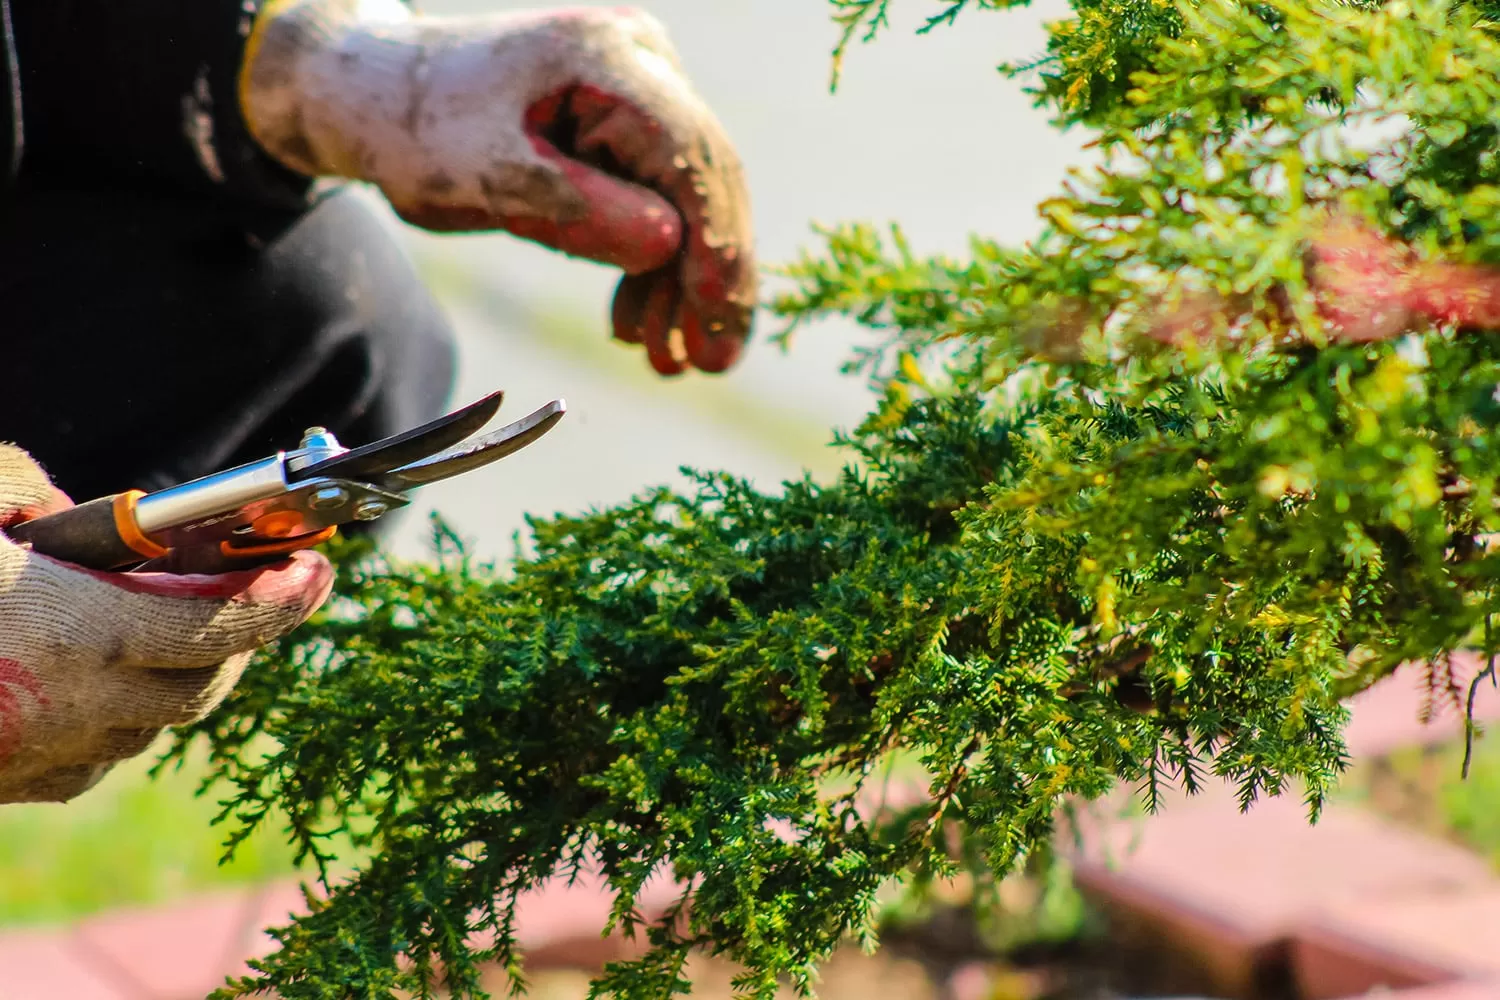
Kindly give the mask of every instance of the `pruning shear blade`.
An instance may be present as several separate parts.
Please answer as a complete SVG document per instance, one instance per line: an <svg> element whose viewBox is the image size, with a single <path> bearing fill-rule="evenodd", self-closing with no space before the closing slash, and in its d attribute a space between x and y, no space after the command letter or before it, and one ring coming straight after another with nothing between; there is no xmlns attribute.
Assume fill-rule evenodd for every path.
<svg viewBox="0 0 1500 1000"><path fill-rule="evenodd" d="M53 557L99 570L166 560L179 571L215 572L224 566L274 558L326 541L339 526L353 521L369 522L409 503L409 489L456 476L513 454L548 433L567 409L562 398L553 400L519 420L486 435L472 438L498 411L504 394L498 391L422 426L361 447L346 449L323 427L308 429L301 447L150 494L132 491L102 498L10 527L11 537Z"/></svg>
<svg viewBox="0 0 1500 1000"><path fill-rule="evenodd" d="M503 402L504 391L496 391L475 402L418 427L369 444L350 449L295 470L295 475L287 477L291 483L316 478L365 479L385 473L394 468L424 459L463 440L480 429L494 417Z"/></svg>
<svg viewBox="0 0 1500 1000"><path fill-rule="evenodd" d="M457 444L439 453L392 470L376 478L381 487L395 491L401 491L452 477L501 459L520 450L542 437L560 420L566 409L565 400L555 399L522 418L484 436Z"/></svg>

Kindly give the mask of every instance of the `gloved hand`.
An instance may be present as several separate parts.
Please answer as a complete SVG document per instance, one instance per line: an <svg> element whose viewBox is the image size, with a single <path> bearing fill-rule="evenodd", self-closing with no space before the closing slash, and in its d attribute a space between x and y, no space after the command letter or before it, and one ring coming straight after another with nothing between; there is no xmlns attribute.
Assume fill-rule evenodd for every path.
<svg viewBox="0 0 1500 1000"><path fill-rule="evenodd" d="M514 13L459 19L416 17L391 0L271 0L256 20L241 75L241 105L252 135L270 154L295 172L371 181L407 222L438 231L504 230L562 251L620 267L626 272L612 307L615 337L644 345L657 372L676 375L690 365L718 373L734 363L750 328L757 285L748 198L740 162L720 125L688 83L660 24L645 14L623 8Z"/></svg>
<svg viewBox="0 0 1500 1000"><path fill-rule="evenodd" d="M0 534L0 803L70 800L95 784L115 762L142 753L165 727L197 721L218 705L236 684L254 649L300 625L328 596L334 572L325 557L306 551L274 566L216 576L180 576L156 573L122 574L86 570L44 557ZM0 445L0 528L70 505L26 453L12 445Z"/></svg>

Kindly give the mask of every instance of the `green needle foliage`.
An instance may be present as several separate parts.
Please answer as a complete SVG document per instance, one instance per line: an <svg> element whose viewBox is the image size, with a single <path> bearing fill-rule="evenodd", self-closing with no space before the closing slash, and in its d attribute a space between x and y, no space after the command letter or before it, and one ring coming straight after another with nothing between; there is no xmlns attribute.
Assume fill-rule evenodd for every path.
<svg viewBox="0 0 1500 1000"><path fill-rule="evenodd" d="M1414 657L1432 661L1435 688L1463 696L1442 665L1455 648L1490 647L1500 408L1500 284L1477 264L1500 261L1500 44L1488 5L1442 2L1078 0L1026 77L1059 126L1091 129L1102 166L1076 174L1040 210L1047 227L1031 246L974 241L968 260L924 259L865 225L828 230L824 249L796 263L775 310L792 325L824 314L854 315L872 334L851 367L882 388L881 405L843 440L850 466L833 482L796 481L771 494L708 472L686 493L655 489L618 508L531 523L533 553L501 569L475 565L444 535L433 565L396 565L365 549L344 553L338 604L267 657L221 712L181 738L207 742L219 775L238 788L225 813L242 833L283 809L298 848L318 858L333 835L370 846L373 860L278 936L282 947L221 997L272 987L285 999L481 994L479 963L517 964L515 900L550 876L601 871L615 897L614 918L649 946L599 979L598 994L658 998L684 989L683 960L700 947L740 961L746 993L770 997L779 975L808 988L818 963L845 937L873 938L882 890L971 868L990 880L1046 847L1060 811L1127 783L1146 792L1222 775L1243 795L1301 794L1313 817L1343 768L1343 700ZM915 807L876 809L882 775L894 757L919 758L931 785ZM849 39L879 31L887 3L838 0L836 13ZM655 873L681 885L680 903L661 919L642 919L638 896ZM965 31L968 3L950 3L933 23ZM1174 325L1203 335L1176 347L1157 342Z"/></svg>

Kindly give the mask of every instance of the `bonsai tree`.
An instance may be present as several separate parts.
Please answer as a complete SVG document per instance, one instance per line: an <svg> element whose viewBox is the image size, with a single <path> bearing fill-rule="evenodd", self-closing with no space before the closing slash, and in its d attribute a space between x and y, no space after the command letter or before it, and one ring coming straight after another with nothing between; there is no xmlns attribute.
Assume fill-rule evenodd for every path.
<svg viewBox="0 0 1500 1000"><path fill-rule="evenodd" d="M1413 659L1441 675L1453 650L1492 652L1500 398L1500 282L1484 263L1500 259L1500 32L1490 0L1077 0L1033 65L1004 68L1066 127L1092 131L1104 166L1061 180L1035 243L1010 247L976 237L967 260L914 257L895 230L851 224L820 233L821 248L786 268L787 290L770 306L789 329L824 314L856 316L870 337L849 370L879 387L879 406L839 441L849 465L834 482L795 481L765 493L722 473L694 473L692 490L649 489L617 508L530 522L532 552L501 568L478 566L441 530L432 564L397 564L360 545L345 549L337 604L270 654L219 713L182 737L177 752L200 740L237 792L224 811L238 837L282 809L299 849L322 863L334 832L369 846L371 859L276 936L280 947L221 998L273 987L285 999L481 994L479 965L505 962L519 979L515 900L547 877L597 869L614 894L614 921L644 936L643 956L608 967L597 994L656 998L688 989L681 969L694 948L737 960L745 994L770 997L781 974L807 989L817 964L848 936L872 942L881 888L972 868L988 879L1012 870L1053 838L1059 810L1127 783L1146 792L1221 776L1243 796L1302 794L1314 821L1344 762L1342 701ZM897 756L919 761L931 784L917 805L876 810L865 791ZM844 49L882 29L889 0L833 0ZM681 897L663 918L643 921L635 902L652 875L675 879ZM956 29L1006 3L952 0L927 27ZM951 852L949 829L963 829L969 849Z"/></svg>

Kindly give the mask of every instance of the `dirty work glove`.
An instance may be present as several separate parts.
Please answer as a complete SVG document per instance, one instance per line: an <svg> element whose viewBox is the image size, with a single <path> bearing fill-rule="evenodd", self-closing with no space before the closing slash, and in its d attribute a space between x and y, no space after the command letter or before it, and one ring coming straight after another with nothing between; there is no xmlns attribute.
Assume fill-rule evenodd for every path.
<svg viewBox="0 0 1500 1000"><path fill-rule="evenodd" d="M216 576L178 576L156 573L124 574L89 571L41 556L0 534L0 803L70 800L94 785L115 762L142 753L165 727L197 721L218 705L236 684L253 650L302 623L327 598L334 573L326 558L306 551L274 566ZM0 528L70 505L23 450L0 443Z"/></svg>
<svg viewBox="0 0 1500 1000"><path fill-rule="evenodd" d="M278 161L303 175L358 179L376 184L399 215L412 224L438 231L500 230L625 270L612 308L615 337L645 346L652 365L663 374L678 374L690 366L718 373L734 363L749 332L756 289L748 197L739 159L718 122L689 85L661 25L646 14L623 8L510 13L455 19L416 16L392 0L269 0L255 22L241 74L241 105L252 135Z"/></svg>

